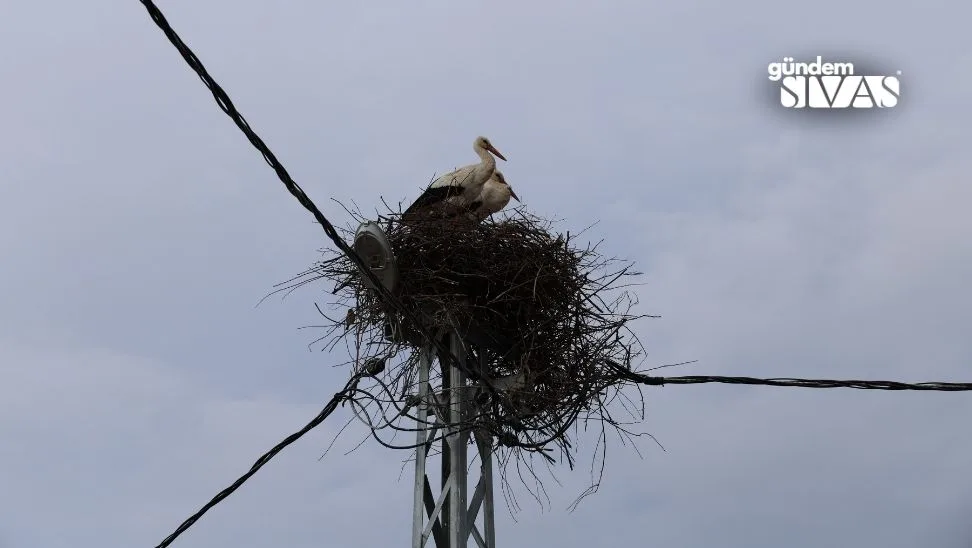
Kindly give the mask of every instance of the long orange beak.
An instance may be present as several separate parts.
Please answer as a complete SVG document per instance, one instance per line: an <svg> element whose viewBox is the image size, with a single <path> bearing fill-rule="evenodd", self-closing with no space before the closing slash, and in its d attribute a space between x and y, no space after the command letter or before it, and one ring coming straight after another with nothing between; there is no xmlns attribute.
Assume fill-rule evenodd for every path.
<svg viewBox="0 0 972 548"><path fill-rule="evenodd" d="M494 147L490 144L487 148L488 151L492 153L500 159L504 161L507 161L505 157Z"/></svg>
<svg viewBox="0 0 972 548"><path fill-rule="evenodd" d="M510 196L518 202L520 202L519 198L518 197L514 191L510 187Z"/></svg>

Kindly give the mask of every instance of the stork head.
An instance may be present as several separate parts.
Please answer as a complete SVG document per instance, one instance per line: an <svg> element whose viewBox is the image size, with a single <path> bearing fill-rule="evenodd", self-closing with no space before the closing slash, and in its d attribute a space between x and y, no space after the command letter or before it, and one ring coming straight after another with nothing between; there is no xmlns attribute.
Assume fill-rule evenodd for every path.
<svg viewBox="0 0 972 548"><path fill-rule="evenodd" d="M493 179L502 184L507 186L510 192L510 196L518 202L520 202L520 200L506 180L504 175L500 171L496 170L493 175Z"/></svg>
<svg viewBox="0 0 972 548"><path fill-rule="evenodd" d="M491 143L488 138L482 136L478 136L474 142L474 149L478 154L481 149L487 151L491 153L500 159L506 162L506 159Z"/></svg>

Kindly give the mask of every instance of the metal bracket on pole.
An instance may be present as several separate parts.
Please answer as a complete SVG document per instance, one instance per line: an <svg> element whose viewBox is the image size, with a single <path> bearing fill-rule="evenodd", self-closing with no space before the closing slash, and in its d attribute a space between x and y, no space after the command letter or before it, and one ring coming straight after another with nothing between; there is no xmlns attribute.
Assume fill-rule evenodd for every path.
<svg viewBox="0 0 972 548"><path fill-rule="evenodd" d="M470 437L467 420L473 416L475 405L472 398L472 390L467 385L464 371L439 357L439 362L442 375L442 394L439 398L433 393L429 382L432 352L428 347L420 352L417 422L416 470L413 501L414 506L412 540L412 548L424 548L431 535L437 548L466 548L471 535L479 548L495 548L495 536L492 479L492 452L490 438L477 436L476 444L481 461L480 476L471 501L467 504L468 467L467 454ZM438 496L434 496L427 473L428 456L436 437L442 431L441 482ZM453 332L449 337L451 351L462 366L466 361L465 348ZM475 523L481 509L483 516L483 534Z"/></svg>

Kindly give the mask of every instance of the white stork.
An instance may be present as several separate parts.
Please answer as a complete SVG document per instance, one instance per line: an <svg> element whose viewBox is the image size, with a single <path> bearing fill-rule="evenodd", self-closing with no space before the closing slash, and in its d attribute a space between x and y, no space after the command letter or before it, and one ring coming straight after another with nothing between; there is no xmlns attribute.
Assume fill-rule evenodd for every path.
<svg viewBox="0 0 972 548"><path fill-rule="evenodd" d="M480 136L474 142L473 149L481 159L481 163L468 165L441 176L431 183L424 193L406 209L403 216L407 218L420 212L445 206L446 210L466 209L478 198L484 185L493 175L496 165L496 161L493 155L505 161L505 157L493 146L487 138Z"/></svg>
<svg viewBox="0 0 972 548"><path fill-rule="evenodd" d="M475 201L470 204L470 218L477 222L481 222L490 216L502 210L509 202L511 198L519 202L519 198L509 185L504 176L499 170L494 170L493 176L484 184L480 194Z"/></svg>

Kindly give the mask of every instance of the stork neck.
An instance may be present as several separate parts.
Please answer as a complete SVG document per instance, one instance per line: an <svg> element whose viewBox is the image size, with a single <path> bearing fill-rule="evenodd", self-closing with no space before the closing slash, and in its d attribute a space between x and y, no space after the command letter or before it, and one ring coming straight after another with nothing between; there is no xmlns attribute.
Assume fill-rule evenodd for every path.
<svg viewBox="0 0 972 548"><path fill-rule="evenodd" d="M496 166L496 160L494 156L488 151L482 147L476 147L476 151L481 159L481 164L483 168L490 171L494 170Z"/></svg>

